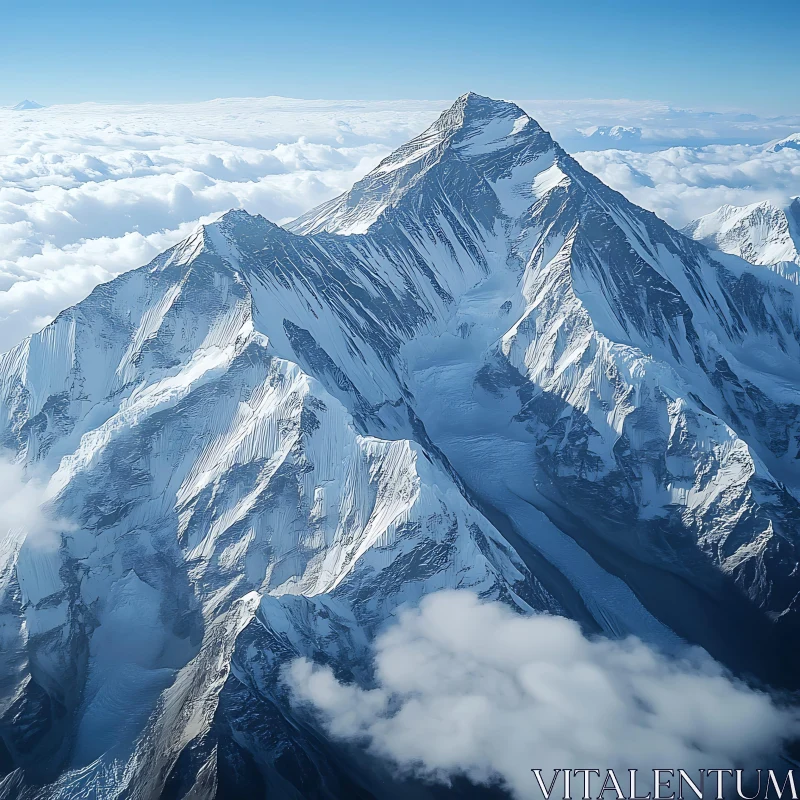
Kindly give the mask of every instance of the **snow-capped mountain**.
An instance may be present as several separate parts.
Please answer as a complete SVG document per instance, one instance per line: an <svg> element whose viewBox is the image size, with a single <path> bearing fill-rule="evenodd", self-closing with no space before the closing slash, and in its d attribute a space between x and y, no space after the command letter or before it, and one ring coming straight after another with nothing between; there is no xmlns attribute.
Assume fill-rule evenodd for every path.
<svg viewBox="0 0 800 800"><path fill-rule="evenodd" d="M369 685L368 642L400 607L436 589L466 587L521 610L568 614L593 633L633 634L669 649L682 639L701 644L732 669L785 687L797 683L800 499L800 288L761 268L705 248L634 205L581 168L538 124L515 105L469 94L345 193L284 229L243 211L232 211L139 270L121 275L0 359L0 423L4 443L31 474L46 475L52 512L64 523L60 546L46 547L11 531L3 546L0 574L2 797L432 797L429 787L397 781L368 758L329 743L311 719L291 707L279 678L281 667L297 654L324 660L345 677Z"/></svg>
<svg viewBox="0 0 800 800"><path fill-rule="evenodd" d="M779 152L785 149L796 150L800 150L800 131L770 144L768 148L771 152Z"/></svg>
<svg viewBox="0 0 800 800"><path fill-rule="evenodd" d="M628 147L634 148L642 143L642 129L638 127L619 125L605 126L593 126L578 131L583 138L578 146L585 150L616 148L624 149Z"/></svg>
<svg viewBox="0 0 800 800"><path fill-rule="evenodd" d="M11 107L11 110L16 111L34 110L44 108L44 106L32 100L27 99L18 103Z"/></svg>
<svg viewBox="0 0 800 800"><path fill-rule="evenodd" d="M767 201L741 207L727 205L692 222L683 229L686 234L712 248L739 256L754 264L767 266L796 283L800 277L800 198L796 198L784 208Z"/></svg>

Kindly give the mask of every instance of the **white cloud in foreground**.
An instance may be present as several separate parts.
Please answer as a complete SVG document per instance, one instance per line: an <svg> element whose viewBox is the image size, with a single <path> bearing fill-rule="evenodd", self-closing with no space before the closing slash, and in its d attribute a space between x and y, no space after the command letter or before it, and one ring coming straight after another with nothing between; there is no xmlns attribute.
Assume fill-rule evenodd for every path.
<svg viewBox="0 0 800 800"><path fill-rule="evenodd" d="M699 148L677 147L650 153L615 150L576 153L575 157L583 166L636 204L653 211L674 226L681 227L690 221L713 211L725 204L740 206L767 200L783 206L791 197L800 195L800 150L786 149L771 153L767 146L715 145Z"/></svg>
<svg viewBox="0 0 800 800"><path fill-rule="evenodd" d="M459 775L481 784L501 782L518 798L534 796L533 767L542 768L546 777L556 768L677 768L694 769L766 764L759 760L775 755L785 740L800 732L798 712L780 707L769 697L731 678L703 652L694 649L682 660L669 659L638 640L587 639L573 621L553 616L522 617L498 602L483 602L467 591L446 591L427 596L418 609L401 613L397 622L375 641L376 688L368 690L338 682L330 669L299 658L286 669L285 678L297 703L312 705L330 736L367 746L371 752L394 763L402 772L444 783Z"/></svg>
<svg viewBox="0 0 800 800"><path fill-rule="evenodd" d="M59 574L61 564L59 550L62 532L73 527L58 520L50 513L46 484L36 476L26 475L22 467L0 452L0 715L4 715L17 695L7 690L16 686L13 676L21 676L28 667L29 654L27 647L30 637L52 629L52 607L36 608L42 599L64 589Z"/></svg>
<svg viewBox="0 0 800 800"><path fill-rule="evenodd" d="M25 476L22 466L0 455L0 553L5 557L11 557L23 543L37 549L51 550L58 546L60 533L64 528L64 524L56 520L47 510L47 494L46 485L35 477Z"/></svg>

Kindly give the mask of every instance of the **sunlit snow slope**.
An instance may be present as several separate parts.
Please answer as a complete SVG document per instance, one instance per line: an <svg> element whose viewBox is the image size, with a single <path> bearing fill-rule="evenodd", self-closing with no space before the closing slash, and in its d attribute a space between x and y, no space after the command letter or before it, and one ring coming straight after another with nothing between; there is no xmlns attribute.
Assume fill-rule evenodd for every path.
<svg viewBox="0 0 800 800"><path fill-rule="evenodd" d="M800 198L795 198L787 207L779 207L767 201L740 207L727 205L690 223L683 231L687 234L710 247L739 256L754 264L767 266L795 283L800 280Z"/></svg>

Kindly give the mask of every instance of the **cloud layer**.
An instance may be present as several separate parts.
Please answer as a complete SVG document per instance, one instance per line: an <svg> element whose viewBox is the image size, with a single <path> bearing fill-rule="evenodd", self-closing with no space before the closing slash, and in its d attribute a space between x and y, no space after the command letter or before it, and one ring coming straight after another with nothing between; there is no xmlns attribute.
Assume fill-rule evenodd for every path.
<svg viewBox="0 0 800 800"><path fill-rule="evenodd" d="M800 130L800 114L765 117L734 110L720 111L674 108L664 102L622 100L590 100L529 103L523 106L554 134L568 151L604 149L622 145L613 143L615 138L620 139L626 148L649 151L675 146L699 147L711 144L745 144L756 145L780 138Z"/></svg>
<svg viewBox="0 0 800 800"><path fill-rule="evenodd" d="M763 767L789 737L800 732L798 712L780 707L769 697L732 679L702 651L689 651L681 661L663 656L638 640L586 639L575 622L554 616L521 617L500 603L482 602L471 592L450 591L428 595L417 610L407 611L375 643L375 688L367 690L338 682L330 669L299 658L287 669L286 678L296 702L313 707L331 737L366 745L373 753L394 763L403 772L445 783L460 775L480 784L503 783L518 798L534 796L532 768L540 767L546 777L556 768L639 768L652 771L654 766L693 769L751 765Z"/></svg>
<svg viewBox="0 0 800 800"><path fill-rule="evenodd" d="M576 158L584 167L637 204L653 211L674 226L681 227L691 220L715 210L724 204L744 205L768 199L780 205L800 194L800 151L788 148L773 153L768 146L715 145L700 148L676 147L650 153L615 150L576 153Z"/></svg>

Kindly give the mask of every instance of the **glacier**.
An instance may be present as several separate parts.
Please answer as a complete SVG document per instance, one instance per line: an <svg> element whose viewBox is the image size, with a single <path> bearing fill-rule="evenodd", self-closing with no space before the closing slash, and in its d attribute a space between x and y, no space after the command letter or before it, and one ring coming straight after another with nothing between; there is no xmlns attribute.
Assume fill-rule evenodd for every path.
<svg viewBox="0 0 800 800"><path fill-rule="evenodd" d="M4 542L0 589L4 663L0 713L0 798L435 797L442 792L389 775L381 764L325 736L313 719L293 709L279 675L296 656L328 663L340 678L371 685L370 642L401 609L440 589L466 589L525 613L558 613L577 620L588 635L637 636L669 653L688 642L702 646L735 673L780 688L796 688L800 606L800 286L732 254L711 250L628 201L586 171L518 106L468 93L426 131L387 157L349 191L284 227L233 209L138 270L120 275L0 358L0 427L3 445L30 475L45 476L47 509L61 524L57 543L45 546L12 531Z"/></svg>

